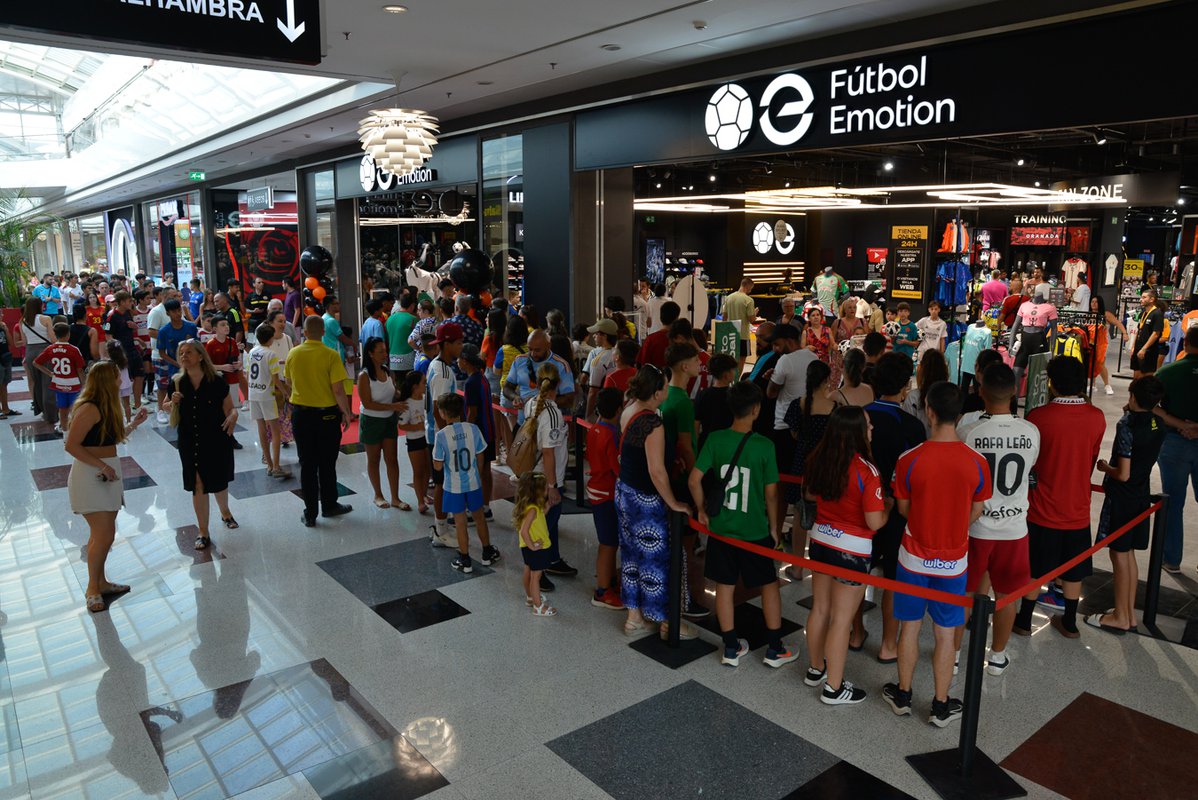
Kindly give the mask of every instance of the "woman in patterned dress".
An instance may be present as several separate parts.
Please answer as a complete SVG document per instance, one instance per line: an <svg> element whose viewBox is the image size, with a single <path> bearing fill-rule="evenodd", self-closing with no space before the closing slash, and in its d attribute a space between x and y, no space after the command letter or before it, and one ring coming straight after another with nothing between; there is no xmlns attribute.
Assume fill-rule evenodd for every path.
<svg viewBox="0 0 1198 800"><path fill-rule="evenodd" d="M674 496L665 462L665 441L664 424L657 410L667 396L668 380L666 373L653 366L643 366L629 382L628 397L630 401L621 418L622 435L619 479L616 488L617 511L620 525L621 598L629 614L623 630L627 636L638 636L657 624L662 639L668 636L667 623L670 556L669 535L669 512L676 511L689 514L690 508ZM680 627L680 638L691 639L698 635L693 626L684 622ZM685 573L680 581L683 588L683 608L688 605Z"/></svg>

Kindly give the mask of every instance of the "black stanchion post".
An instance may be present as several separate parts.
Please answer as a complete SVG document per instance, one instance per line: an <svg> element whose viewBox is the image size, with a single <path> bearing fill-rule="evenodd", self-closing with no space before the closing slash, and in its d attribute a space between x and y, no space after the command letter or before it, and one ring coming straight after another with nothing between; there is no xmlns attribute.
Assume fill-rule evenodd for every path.
<svg viewBox="0 0 1198 800"><path fill-rule="evenodd" d="M668 626L668 646L673 649L680 647L680 632L682 607L683 563L682 539L687 517L682 512L670 511L669 519L670 525L669 535L670 559Z"/></svg>
<svg viewBox="0 0 1198 800"><path fill-rule="evenodd" d="M1168 497L1161 494L1153 500L1161 502L1161 506L1155 514L1153 520L1148 571L1146 577L1146 585L1143 621L1145 627L1157 637L1161 636L1156 624L1159 603L1161 574L1163 566L1163 551L1167 525Z"/></svg>
<svg viewBox="0 0 1198 800"><path fill-rule="evenodd" d="M585 440L587 429L575 418L575 445L576 479L576 492L575 503L580 508L585 508L586 504L584 484L585 454Z"/></svg>
<svg viewBox="0 0 1198 800"><path fill-rule="evenodd" d="M1002 769L977 747L977 739L988 630L995 603L988 595L977 594L974 599L968 645L968 654L960 738L958 748L908 756L907 761L942 798L954 800L965 798L972 800L1001 800L1026 796L1027 792Z"/></svg>

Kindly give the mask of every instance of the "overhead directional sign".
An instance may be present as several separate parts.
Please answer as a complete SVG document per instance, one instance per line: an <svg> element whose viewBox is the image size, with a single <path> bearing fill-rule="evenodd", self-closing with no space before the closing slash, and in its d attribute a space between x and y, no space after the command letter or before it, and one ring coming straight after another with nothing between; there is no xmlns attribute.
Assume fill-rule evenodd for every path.
<svg viewBox="0 0 1198 800"><path fill-rule="evenodd" d="M321 62L320 0L55 0L51 3L4 0L0 4L0 34L4 26L36 32L212 54L227 55L265 61L288 62L315 65Z"/></svg>

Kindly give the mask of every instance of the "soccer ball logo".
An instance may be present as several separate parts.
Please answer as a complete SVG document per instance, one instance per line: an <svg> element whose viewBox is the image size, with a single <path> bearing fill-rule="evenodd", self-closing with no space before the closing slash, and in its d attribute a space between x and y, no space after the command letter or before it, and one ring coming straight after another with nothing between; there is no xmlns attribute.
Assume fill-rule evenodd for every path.
<svg viewBox="0 0 1198 800"><path fill-rule="evenodd" d="M710 99L706 109L705 124L706 132L711 143L719 149L725 151L733 150L744 142L752 128L753 106L748 94L742 87L734 83L729 83L717 89Z"/></svg>
<svg viewBox="0 0 1198 800"><path fill-rule="evenodd" d="M894 339L899 334L901 327L897 321L889 321L884 324L883 333L889 338Z"/></svg>
<svg viewBox="0 0 1198 800"><path fill-rule="evenodd" d="M765 254L769 252L774 245L775 239L773 227L767 222L762 221L756 226L753 233L753 245L756 251L760 254Z"/></svg>

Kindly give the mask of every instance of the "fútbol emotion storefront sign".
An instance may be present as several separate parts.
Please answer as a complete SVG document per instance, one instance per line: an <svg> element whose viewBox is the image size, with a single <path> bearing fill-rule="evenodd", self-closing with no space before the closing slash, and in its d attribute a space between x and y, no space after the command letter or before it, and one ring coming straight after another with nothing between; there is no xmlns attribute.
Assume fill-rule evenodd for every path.
<svg viewBox="0 0 1198 800"><path fill-rule="evenodd" d="M1198 113L1198 93L1179 93L1158 75L1190 73L1184 4L1166 4L1072 21L1065 27L1052 25L846 61L801 65L770 74L724 82L578 112L575 125L575 168L592 169L777 152L997 134L1185 116ZM1053 65L1052 86L1070 86L1066 102L1059 91L1048 90L1042 63L1025 54L1057 51L1064 36L1073 41L1154 41L1154 59L1130 60L1100 71L1084 60L1068 59ZM1118 119L1111 118L1112 98L1118 98Z"/></svg>

